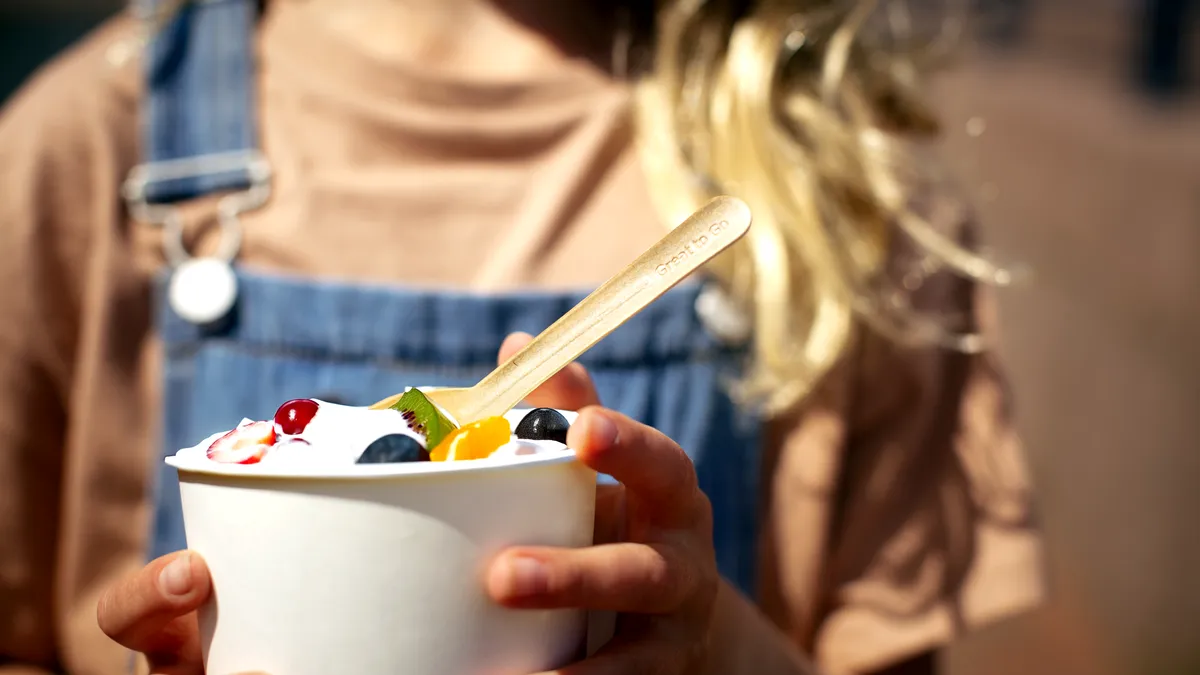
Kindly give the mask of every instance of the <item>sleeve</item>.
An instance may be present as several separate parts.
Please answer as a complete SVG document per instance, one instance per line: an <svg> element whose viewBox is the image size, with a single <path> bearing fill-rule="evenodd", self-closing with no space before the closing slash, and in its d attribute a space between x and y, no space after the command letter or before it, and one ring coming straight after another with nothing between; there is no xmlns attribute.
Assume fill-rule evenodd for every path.
<svg viewBox="0 0 1200 675"><path fill-rule="evenodd" d="M869 673L939 647L972 629L1037 606L1043 593L1040 544L1033 517L1031 486L1020 442L1010 417L1009 401L995 353L966 354L936 349L906 349L874 334L864 333L840 371L806 410L781 424L773 468L763 607L808 650L828 673ZM993 330L991 299L971 284L955 279L953 292L984 332Z"/></svg>
<svg viewBox="0 0 1200 675"><path fill-rule="evenodd" d="M0 115L0 270L0 544L0 664L0 673L37 672L34 663L50 668L55 662L54 619L54 580L66 405L70 366L62 336L69 331L68 307L54 294L60 278L34 203L39 161L32 141L29 106L20 98Z"/></svg>
<svg viewBox="0 0 1200 675"><path fill-rule="evenodd" d="M61 577L64 543L61 524L64 513L68 422L87 286L84 282L94 238L91 224L99 221L95 196L98 143L106 143L99 114L102 66L95 40L86 52L77 47L39 72L0 111L0 675L61 672L63 593Z"/></svg>

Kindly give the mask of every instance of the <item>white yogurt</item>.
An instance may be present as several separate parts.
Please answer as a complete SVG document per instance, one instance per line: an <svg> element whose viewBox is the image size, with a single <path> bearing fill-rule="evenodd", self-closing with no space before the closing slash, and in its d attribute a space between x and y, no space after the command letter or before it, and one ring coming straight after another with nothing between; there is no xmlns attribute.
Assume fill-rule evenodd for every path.
<svg viewBox="0 0 1200 675"><path fill-rule="evenodd" d="M261 467L274 466L282 469L305 468L319 469L355 465L360 455L377 439L390 434L404 434L417 440L422 446L426 445L424 436L411 430L401 413L390 409L381 410L341 405L317 400L318 410L301 434L290 436L277 433L276 443L267 450L257 465ZM496 450L486 459L465 461L482 462L503 462L533 455L566 453L570 451L564 444L554 441L517 439L514 434L509 442ZM210 465L238 466L209 459L206 453L213 442L227 433L223 431L214 434L192 447L179 450L175 456L179 465ZM505 416L513 430L530 409L513 409ZM576 416L574 412L560 411L572 424ZM245 418L238 426L249 424L253 421Z"/></svg>

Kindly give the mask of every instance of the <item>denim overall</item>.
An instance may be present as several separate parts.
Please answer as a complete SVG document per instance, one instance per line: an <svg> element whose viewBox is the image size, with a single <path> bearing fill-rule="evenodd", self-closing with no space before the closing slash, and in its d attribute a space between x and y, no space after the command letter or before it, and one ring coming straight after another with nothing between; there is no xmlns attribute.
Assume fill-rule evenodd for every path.
<svg viewBox="0 0 1200 675"><path fill-rule="evenodd" d="M163 275L157 306L157 326L164 342L163 433L161 452L155 456L156 510L150 557L186 548L176 472L162 458L217 431L234 427L243 417L270 419L279 403L292 398L313 397L364 406L413 384L470 386L493 368L500 343L512 331L540 332L587 294L538 292L486 296L258 274L235 266L239 285L236 304L223 321L205 327L187 322L174 312L161 291L169 273ZM748 592L752 592L756 534L760 424L734 406L723 388L737 373L744 354L707 332L695 308L701 283L679 285L592 349L581 359L593 376L603 404L662 430L685 448L697 466L700 484L714 506L716 552L721 574ZM252 39L256 4L247 0L210 0L189 5L146 45L147 96L143 104L145 163L136 169L141 209L165 209L173 203L211 193L263 189L262 158L257 154L254 128Z"/></svg>

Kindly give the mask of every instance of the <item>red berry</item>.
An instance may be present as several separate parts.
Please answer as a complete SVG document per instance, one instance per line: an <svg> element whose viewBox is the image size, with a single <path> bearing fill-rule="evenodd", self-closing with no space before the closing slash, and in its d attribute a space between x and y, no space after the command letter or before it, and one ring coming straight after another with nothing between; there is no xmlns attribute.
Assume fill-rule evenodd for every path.
<svg viewBox="0 0 1200 675"><path fill-rule="evenodd" d="M251 464L259 462L268 449L275 443L276 437L274 426L266 422L255 422L234 429L212 443L206 453L209 459L224 463Z"/></svg>
<svg viewBox="0 0 1200 675"><path fill-rule="evenodd" d="M274 416L274 421L280 432L286 435L296 435L302 433L317 412L318 404L310 399L293 399L280 406Z"/></svg>

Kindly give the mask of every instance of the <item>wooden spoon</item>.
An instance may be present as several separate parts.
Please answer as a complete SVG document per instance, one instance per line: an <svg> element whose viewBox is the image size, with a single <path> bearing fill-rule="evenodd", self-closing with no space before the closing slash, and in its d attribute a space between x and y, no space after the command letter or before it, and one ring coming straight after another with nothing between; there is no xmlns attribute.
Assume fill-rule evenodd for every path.
<svg viewBox="0 0 1200 675"><path fill-rule="evenodd" d="M575 360L584 352L745 234L751 225L751 214L745 202L732 197L720 196L710 201L621 271L580 302L518 352L472 387L437 389L423 392L459 424L505 414L548 379ZM371 405L372 410L390 408L403 394L397 394Z"/></svg>

